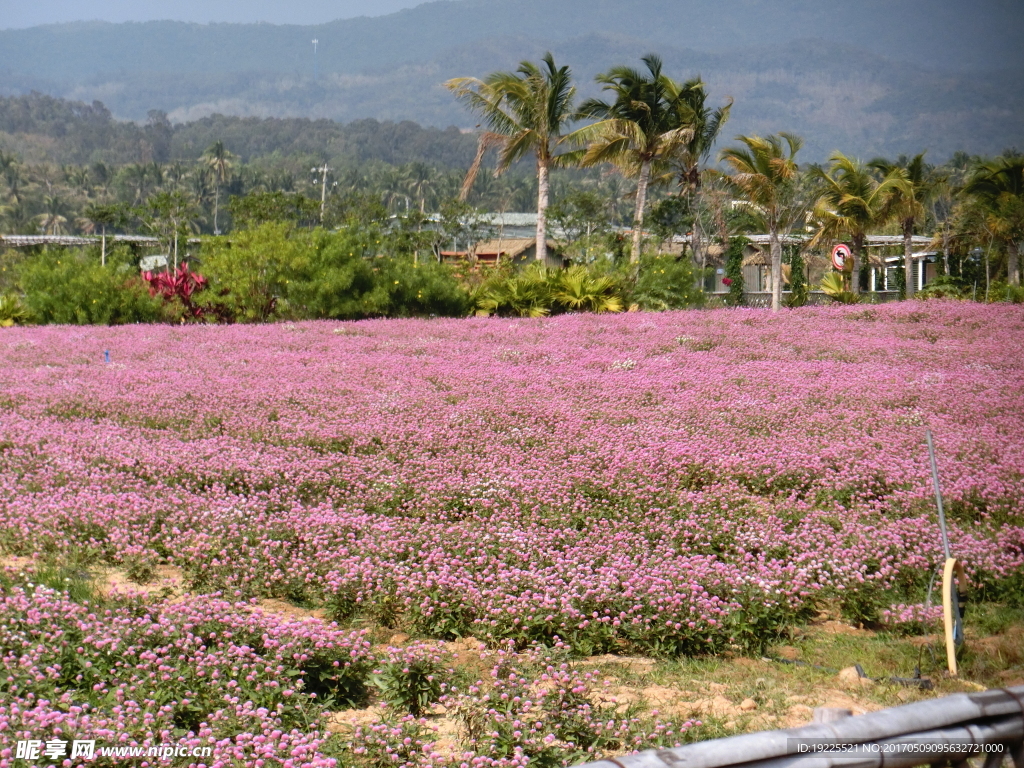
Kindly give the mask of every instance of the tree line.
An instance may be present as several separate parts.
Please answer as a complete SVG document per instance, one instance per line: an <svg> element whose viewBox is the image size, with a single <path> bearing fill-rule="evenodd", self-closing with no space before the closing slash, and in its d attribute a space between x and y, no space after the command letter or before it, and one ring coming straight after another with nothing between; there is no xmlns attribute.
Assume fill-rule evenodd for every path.
<svg viewBox="0 0 1024 768"><path fill-rule="evenodd" d="M698 280L709 268L725 265L734 285L740 277L736 264L725 264L735 238L753 232L768 233L773 308L782 306L784 282L796 290L811 253L841 241L850 243L854 255L847 269L835 276L834 295L856 297L867 285L866 237L874 233L903 235L904 291L913 294L911 236L924 232L934 235L942 272L950 282L977 276L982 256L988 281L1020 287L1019 258L1024 241L1024 160L1012 150L992 159L957 155L940 167L926 163L926 155L862 161L836 152L825 165L798 162L802 140L790 134L736 137L733 145L719 148L732 102L710 105L706 85L699 76L683 81L668 76L658 56L644 56L641 68L616 66L597 77L605 96L578 101L572 72L548 55L538 63L524 61L516 71L450 80L446 86L481 118L482 129L460 169L414 160L396 165L379 160L348 165L317 154L241 156L223 139L214 139L194 161L66 164L26 163L10 152L0 152L0 226L6 232L51 233L152 232L171 246L191 234L215 234L282 221L302 230L362 226L413 245L392 248L407 254L440 253L443 237L464 241L475 234L467 222L474 212L537 210L537 261L544 261L550 222L559 236L559 246L572 261L593 267L609 256L638 266L646 249L654 254L675 235L688 235L690 260ZM109 114L95 106L78 108L76 119L99 126L109 121ZM793 234L804 236L808 247L791 254L782 244ZM50 103L49 132L57 133L61 106ZM167 116L156 115L145 128L156 137Z"/></svg>
<svg viewBox="0 0 1024 768"><path fill-rule="evenodd" d="M608 96L575 103L576 90L569 67L558 67L549 53L540 64L524 61L515 72L495 72L482 79L466 77L451 80L445 85L482 117L488 128L480 137L477 158L463 188L464 195L474 182L478 163L491 147L499 152L497 175L527 155L535 159L538 183L537 243L546 242L550 172L558 168L610 165L635 184L630 261L638 264L642 252L650 186L668 188L685 213L681 218L690 233L695 258L704 264L706 212L716 187L746 205L752 224L770 236L772 308L777 311L782 303L784 236L808 233L811 247L849 241L853 256L843 288L855 297L862 289L867 236L894 227L903 235L906 291L912 293L912 235L927 222L938 232L947 270L950 248L974 249L983 244L1004 258L1000 266L1010 287L1020 287L1019 257L1024 245L1024 157L1011 150L994 159L955 158L951 169L930 168L923 152L911 158L860 160L835 152L826 166L797 163L802 140L793 134L735 137L736 146L723 148L717 155L718 167L708 167L714 146L729 116L732 102L710 107L706 87L699 76L682 82L665 75L660 57L652 54L643 58L644 69L616 66L595 78Z"/></svg>

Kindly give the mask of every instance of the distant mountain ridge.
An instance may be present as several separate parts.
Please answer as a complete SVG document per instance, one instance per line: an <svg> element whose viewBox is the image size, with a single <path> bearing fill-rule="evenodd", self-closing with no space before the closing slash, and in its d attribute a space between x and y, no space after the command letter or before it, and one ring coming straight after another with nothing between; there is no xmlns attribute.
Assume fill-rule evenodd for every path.
<svg viewBox="0 0 1024 768"><path fill-rule="evenodd" d="M11 94L36 90L73 99L102 101L118 116L142 121L149 109L162 109L180 122L216 113L263 116L301 116L348 121L363 118L470 127L476 123L440 85L450 76L483 74L553 50L559 61L571 64L585 92L593 93L592 75L617 63L634 63L649 50L663 54L669 72L682 79L700 71L717 99L732 95L737 103L727 133L791 130L806 136L808 159L823 159L834 149L865 155L931 150L936 160L959 149L990 154L1024 144L1024 48L1016 43L1023 29L1020 0L979 0L970 6L948 0L866 0L836 4L819 0L441 0L382 17L351 19L311 27L163 22L127 24L79 23L0 31L0 92ZM318 82L312 82L312 37L319 39Z"/></svg>
<svg viewBox="0 0 1024 768"><path fill-rule="evenodd" d="M191 24L180 22L125 23L83 22L43 26L20 30L0 30L0 71L30 71L38 76L58 80L138 68L167 72L312 71L311 37L320 39L319 61L323 72L350 74L435 58L440 52L480 39L518 37L555 43L595 33L613 33L644 40L651 44L713 52L729 51L750 46L785 45L792 40L809 39L861 48L869 53L930 68L954 72L1024 68L1024 51L1018 41L1024 26L1024 12L1019 0L972 0L968 9L961 0L677 0L439 0L381 17L348 19L312 26L257 24Z"/></svg>

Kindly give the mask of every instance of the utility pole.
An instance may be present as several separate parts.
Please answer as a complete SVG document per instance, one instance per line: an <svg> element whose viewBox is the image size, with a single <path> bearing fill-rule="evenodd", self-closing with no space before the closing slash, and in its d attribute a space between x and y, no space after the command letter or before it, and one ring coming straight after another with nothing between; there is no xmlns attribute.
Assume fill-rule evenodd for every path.
<svg viewBox="0 0 1024 768"><path fill-rule="evenodd" d="M326 189L327 173L331 170L326 163L320 168L312 168L311 173L322 173L322 190L320 212L320 223L323 224L326 198Z"/></svg>
<svg viewBox="0 0 1024 768"><path fill-rule="evenodd" d="M317 78L317 55L318 39L313 39L312 44L314 48L313 66L313 81L315 85Z"/></svg>

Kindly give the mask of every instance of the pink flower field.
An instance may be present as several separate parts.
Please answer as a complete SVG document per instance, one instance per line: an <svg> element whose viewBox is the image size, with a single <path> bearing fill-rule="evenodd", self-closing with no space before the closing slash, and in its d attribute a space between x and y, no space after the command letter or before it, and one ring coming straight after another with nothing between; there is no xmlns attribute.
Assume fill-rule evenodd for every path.
<svg viewBox="0 0 1024 768"><path fill-rule="evenodd" d="M11 744L19 739L101 732L133 744L185 741L216 746L206 765L331 766L319 713L355 703L379 659L357 627L372 624L442 641L472 635L496 648L567 647L575 654L628 653L663 656L758 650L829 604L851 620L884 626L921 620L928 581L942 557L924 435L934 432L955 555L965 559L976 588L991 599L1020 601L1024 586L1024 309L1012 306L911 302L893 306L807 309L776 315L750 310L506 319L380 321L236 326L45 327L0 329L0 551L11 565L0 579L0 766L15 765ZM173 602L131 597L101 609L45 585L25 561L76 568L115 566L142 583L161 565L180 567L190 596ZM519 765L529 753L482 749L458 758L437 755L427 743L380 764ZM252 609L252 598L277 598L327 610L328 621L290 621ZM654 743L620 723L612 728L623 751ZM567 739L555 726L531 737L544 750ZM412 719L389 725L401 745L419 725ZM352 753L366 757L385 739L378 730ZM565 678L566 697L588 681Z"/></svg>

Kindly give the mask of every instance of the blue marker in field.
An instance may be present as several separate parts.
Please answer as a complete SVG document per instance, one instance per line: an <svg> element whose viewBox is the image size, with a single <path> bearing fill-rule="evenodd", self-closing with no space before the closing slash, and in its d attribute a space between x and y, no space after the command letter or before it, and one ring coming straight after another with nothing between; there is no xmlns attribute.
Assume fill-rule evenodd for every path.
<svg viewBox="0 0 1024 768"><path fill-rule="evenodd" d="M104 353L104 360L107 365L111 362L110 354L109 350L105 350Z"/></svg>

